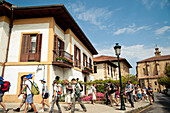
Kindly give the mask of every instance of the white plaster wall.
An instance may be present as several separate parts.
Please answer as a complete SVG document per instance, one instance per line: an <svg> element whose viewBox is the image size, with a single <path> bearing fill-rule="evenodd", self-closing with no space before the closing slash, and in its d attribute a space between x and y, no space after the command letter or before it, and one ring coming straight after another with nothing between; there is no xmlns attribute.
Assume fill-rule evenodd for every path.
<svg viewBox="0 0 170 113"><path fill-rule="evenodd" d="M18 58L20 53L19 54L20 50L20 44L21 36L21 32L35 32L40 31L40 32L42 35L42 42L41 57L41 61L47 61L48 50L48 46L49 30L49 23L43 23L39 24L28 24L18 25L14 25L12 31L10 43L9 52L8 62L18 62Z"/></svg>
<svg viewBox="0 0 170 113"><path fill-rule="evenodd" d="M6 94L15 94L16 96L17 90L18 78L18 74L21 72L35 72L34 80L37 84L39 86L40 92L42 89L42 85L40 81L39 80L43 78L43 71L44 71L43 69L38 71L36 71L38 66L39 65L32 65L28 66L6 66L5 70L4 79L6 81L10 81L11 85L11 87L9 92L6 92ZM47 81L47 66L45 66L45 78Z"/></svg>
<svg viewBox="0 0 170 113"><path fill-rule="evenodd" d="M9 35L9 24L5 22L0 22L0 62L5 62L7 48Z"/></svg>
<svg viewBox="0 0 170 113"><path fill-rule="evenodd" d="M2 73L3 66L0 66L0 75L1 77Z"/></svg>
<svg viewBox="0 0 170 113"><path fill-rule="evenodd" d="M64 34L61 30L60 32L60 28L59 30L58 28L55 24L54 29L54 33L64 40Z"/></svg>

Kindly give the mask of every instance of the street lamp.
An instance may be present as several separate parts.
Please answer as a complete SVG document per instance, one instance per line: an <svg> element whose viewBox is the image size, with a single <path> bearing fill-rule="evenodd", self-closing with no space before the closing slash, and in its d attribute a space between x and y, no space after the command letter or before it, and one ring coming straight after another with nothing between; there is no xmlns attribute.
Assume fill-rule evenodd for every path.
<svg viewBox="0 0 170 113"><path fill-rule="evenodd" d="M121 52L121 45L120 47L118 43L117 42L115 47L114 48L116 56L117 54L118 63L119 73L120 87L120 92L121 102L121 106L120 110L125 110L125 106L123 96L122 86L121 75L120 65L119 56Z"/></svg>

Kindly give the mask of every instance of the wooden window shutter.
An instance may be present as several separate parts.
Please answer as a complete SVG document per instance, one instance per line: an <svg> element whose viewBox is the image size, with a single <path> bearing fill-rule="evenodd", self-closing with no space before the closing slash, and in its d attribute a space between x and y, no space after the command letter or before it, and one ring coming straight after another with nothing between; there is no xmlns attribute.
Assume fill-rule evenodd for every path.
<svg viewBox="0 0 170 113"><path fill-rule="evenodd" d="M57 48L58 50L58 39L56 35L54 37L54 44L53 57L53 61L56 61L56 59L58 51Z"/></svg>
<svg viewBox="0 0 170 113"><path fill-rule="evenodd" d="M37 36L36 49L36 54L35 61L40 62L41 54L42 40L42 34L38 34Z"/></svg>
<svg viewBox="0 0 170 113"><path fill-rule="evenodd" d="M76 59L77 53L77 48L75 44L74 47L74 65L77 66L76 60L78 59Z"/></svg>
<svg viewBox="0 0 170 113"><path fill-rule="evenodd" d="M29 49L30 39L30 35L23 35L22 40L21 50L20 61L23 62L27 62L28 61Z"/></svg>
<svg viewBox="0 0 170 113"><path fill-rule="evenodd" d="M81 50L79 48L79 68L81 68Z"/></svg>
<svg viewBox="0 0 170 113"><path fill-rule="evenodd" d="M83 54L83 66L85 66L85 54Z"/></svg>

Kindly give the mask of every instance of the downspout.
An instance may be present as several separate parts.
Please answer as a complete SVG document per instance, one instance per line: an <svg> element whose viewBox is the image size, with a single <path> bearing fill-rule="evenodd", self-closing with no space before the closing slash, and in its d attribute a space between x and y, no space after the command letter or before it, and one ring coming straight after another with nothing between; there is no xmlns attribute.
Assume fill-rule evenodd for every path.
<svg viewBox="0 0 170 113"><path fill-rule="evenodd" d="M9 29L9 34L7 47L6 56L5 62L3 64L2 75L2 79L4 77L5 65L7 62L9 49L10 42L11 34L13 26L13 9L14 11L13 6L11 6L11 15Z"/></svg>

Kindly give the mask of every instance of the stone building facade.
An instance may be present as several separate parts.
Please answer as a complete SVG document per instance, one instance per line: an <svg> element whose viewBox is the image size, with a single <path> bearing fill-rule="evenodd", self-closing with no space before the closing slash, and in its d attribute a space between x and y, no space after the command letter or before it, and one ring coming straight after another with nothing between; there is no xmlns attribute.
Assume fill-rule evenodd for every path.
<svg viewBox="0 0 170 113"><path fill-rule="evenodd" d="M161 51L160 53L158 46L157 48L156 46L154 55L156 56L148 58L141 61L139 61L138 60L136 69L137 73L137 76L139 80L141 86L146 86L147 88L149 83L153 88L156 92L158 88L162 90L164 87L160 85L159 85L157 81L158 77L167 76L163 73L165 73L165 68L170 62L170 55L161 55Z"/></svg>
<svg viewBox="0 0 170 113"><path fill-rule="evenodd" d="M103 56L100 56L93 58L94 70L94 79L104 79L102 80L108 79L119 80L119 75L118 66L117 68L118 64L117 57L107 56L101 55ZM124 58L120 58L120 63L121 75L124 76L128 75L129 73L129 69L133 67L129 64L129 62Z"/></svg>

